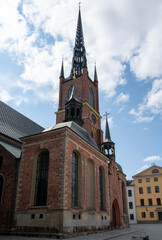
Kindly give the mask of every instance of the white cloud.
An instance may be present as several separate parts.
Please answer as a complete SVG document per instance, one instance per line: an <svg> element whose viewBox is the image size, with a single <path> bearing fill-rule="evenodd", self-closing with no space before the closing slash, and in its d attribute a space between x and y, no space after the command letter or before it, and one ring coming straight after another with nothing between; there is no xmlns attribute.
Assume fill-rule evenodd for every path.
<svg viewBox="0 0 162 240"><path fill-rule="evenodd" d="M120 93L116 99L115 101L117 104L121 103L125 103L129 101L129 96L130 98L129 94Z"/></svg>
<svg viewBox="0 0 162 240"><path fill-rule="evenodd" d="M139 172L143 171L151 166L147 165L145 165L143 166L139 169L138 170L137 172L139 173Z"/></svg>
<svg viewBox="0 0 162 240"><path fill-rule="evenodd" d="M148 162L161 161L162 159L160 156L148 156L147 158L143 159L144 162Z"/></svg>
<svg viewBox="0 0 162 240"><path fill-rule="evenodd" d="M138 106L137 110L136 111L133 107L129 113L132 115L136 118L136 122L148 122L153 120L154 118L154 114L162 114L162 79L157 79L153 81L152 87L151 89L144 98L143 103Z"/></svg>

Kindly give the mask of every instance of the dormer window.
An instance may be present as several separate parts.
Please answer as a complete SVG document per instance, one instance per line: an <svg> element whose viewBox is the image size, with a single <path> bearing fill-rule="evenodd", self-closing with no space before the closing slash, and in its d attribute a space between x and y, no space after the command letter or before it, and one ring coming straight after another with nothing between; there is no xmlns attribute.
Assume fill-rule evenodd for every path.
<svg viewBox="0 0 162 240"><path fill-rule="evenodd" d="M158 169L154 169L153 168L152 173L159 173L159 170Z"/></svg>

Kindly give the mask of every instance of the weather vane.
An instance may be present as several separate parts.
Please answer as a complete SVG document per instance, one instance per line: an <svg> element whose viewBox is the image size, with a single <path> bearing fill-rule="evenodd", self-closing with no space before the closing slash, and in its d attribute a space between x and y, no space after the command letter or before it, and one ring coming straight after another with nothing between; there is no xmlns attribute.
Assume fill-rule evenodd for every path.
<svg viewBox="0 0 162 240"><path fill-rule="evenodd" d="M106 111L104 115L102 116L106 116L106 120L108 116L109 115L111 114Z"/></svg>

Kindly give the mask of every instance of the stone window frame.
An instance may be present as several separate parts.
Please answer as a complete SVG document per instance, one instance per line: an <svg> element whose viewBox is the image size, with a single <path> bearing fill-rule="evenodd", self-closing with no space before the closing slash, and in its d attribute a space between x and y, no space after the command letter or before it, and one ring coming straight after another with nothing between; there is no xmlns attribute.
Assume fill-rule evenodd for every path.
<svg viewBox="0 0 162 240"><path fill-rule="evenodd" d="M146 218L146 212L141 212L141 218Z"/></svg>
<svg viewBox="0 0 162 240"><path fill-rule="evenodd" d="M150 218L154 218L154 212L150 212Z"/></svg>
<svg viewBox="0 0 162 240"><path fill-rule="evenodd" d="M147 194L151 194L151 186L147 186Z"/></svg>
<svg viewBox="0 0 162 240"><path fill-rule="evenodd" d="M149 206L153 206L153 203L152 198L149 198L148 200L148 204Z"/></svg>
<svg viewBox="0 0 162 240"><path fill-rule="evenodd" d="M155 193L160 193L160 189L159 186L155 186Z"/></svg>
<svg viewBox="0 0 162 240"><path fill-rule="evenodd" d="M133 209L133 202L129 202L129 209Z"/></svg>
<svg viewBox="0 0 162 240"><path fill-rule="evenodd" d="M143 194L143 187L139 187L139 194Z"/></svg>
<svg viewBox="0 0 162 240"><path fill-rule="evenodd" d="M145 206L144 199L140 199L140 206Z"/></svg>
<svg viewBox="0 0 162 240"><path fill-rule="evenodd" d="M156 198L157 206L161 206L161 198Z"/></svg>
<svg viewBox="0 0 162 240"><path fill-rule="evenodd" d="M132 197L132 190L130 188L128 191L128 197Z"/></svg>
<svg viewBox="0 0 162 240"><path fill-rule="evenodd" d="M138 179L138 183L142 183L142 179Z"/></svg>

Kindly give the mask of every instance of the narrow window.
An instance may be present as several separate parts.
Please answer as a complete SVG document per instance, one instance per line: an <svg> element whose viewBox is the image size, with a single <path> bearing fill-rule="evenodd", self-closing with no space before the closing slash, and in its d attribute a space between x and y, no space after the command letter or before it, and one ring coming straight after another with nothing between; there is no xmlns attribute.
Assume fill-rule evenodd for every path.
<svg viewBox="0 0 162 240"><path fill-rule="evenodd" d="M155 199L157 200L157 205L161 205L161 199L159 198Z"/></svg>
<svg viewBox="0 0 162 240"><path fill-rule="evenodd" d="M4 183L4 179L2 175L0 175L0 204L2 201L2 196Z"/></svg>
<svg viewBox="0 0 162 240"><path fill-rule="evenodd" d="M134 220L134 214L130 214L130 220Z"/></svg>
<svg viewBox="0 0 162 240"><path fill-rule="evenodd" d="M148 205L151 206L153 205L152 200L153 199L148 199Z"/></svg>
<svg viewBox="0 0 162 240"><path fill-rule="evenodd" d="M133 209L133 202L129 202L129 209Z"/></svg>
<svg viewBox="0 0 162 240"><path fill-rule="evenodd" d="M131 197L132 195L132 190L128 190L128 196Z"/></svg>
<svg viewBox="0 0 162 240"><path fill-rule="evenodd" d="M94 108L94 98L92 89L90 87L89 92L89 102L90 106Z"/></svg>
<svg viewBox="0 0 162 240"><path fill-rule="evenodd" d="M95 183L94 168L94 163L93 161L89 159L87 162L87 178L88 182L87 191L88 209L95 209Z"/></svg>
<svg viewBox="0 0 162 240"><path fill-rule="evenodd" d="M150 194L151 192L151 187L149 185L147 188L147 193Z"/></svg>
<svg viewBox="0 0 162 240"><path fill-rule="evenodd" d="M142 179L138 179L138 183L142 183Z"/></svg>
<svg viewBox="0 0 162 240"><path fill-rule="evenodd" d="M141 216L142 218L146 218L146 213L145 212L141 212Z"/></svg>
<svg viewBox="0 0 162 240"><path fill-rule="evenodd" d="M143 187L140 187L139 190L139 194L143 194Z"/></svg>
<svg viewBox="0 0 162 240"><path fill-rule="evenodd" d="M72 154L72 206L78 206L78 156L74 151Z"/></svg>
<svg viewBox="0 0 162 240"><path fill-rule="evenodd" d="M35 194L35 198L34 205L37 206L45 206L47 202L47 192L48 180L48 176L49 158L49 153L48 151L44 151L39 154L37 164L36 182Z"/></svg>
<svg viewBox="0 0 162 240"><path fill-rule="evenodd" d="M155 183L157 180L158 182L158 178L154 178Z"/></svg>
<svg viewBox="0 0 162 240"><path fill-rule="evenodd" d="M100 166L99 171L99 180L100 194L100 210L104 210L104 179L103 172Z"/></svg>
<svg viewBox="0 0 162 240"><path fill-rule="evenodd" d="M150 218L154 218L154 212L150 212Z"/></svg>
<svg viewBox="0 0 162 240"><path fill-rule="evenodd" d="M155 193L159 193L160 192L159 187L160 186L155 186Z"/></svg>
<svg viewBox="0 0 162 240"><path fill-rule="evenodd" d="M140 199L141 206L144 206L144 199Z"/></svg>
<svg viewBox="0 0 162 240"><path fill-rule="evenodd" d="M146 182L150 182L150 178L146 178Z"/></svg>

